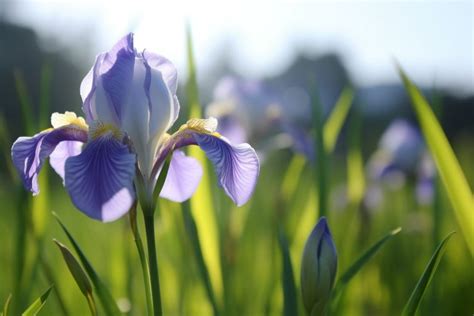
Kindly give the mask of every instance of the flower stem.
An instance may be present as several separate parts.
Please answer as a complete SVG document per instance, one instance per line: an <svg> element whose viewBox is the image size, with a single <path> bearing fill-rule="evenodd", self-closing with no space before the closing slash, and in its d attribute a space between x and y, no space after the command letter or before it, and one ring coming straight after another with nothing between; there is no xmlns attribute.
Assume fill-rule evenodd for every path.
<svg viewBox="0 0 474 316"><path fill-rule="evenodd" d="M144 281L146 298L147 310L148 315L153 315L153 309L152 294L151 290L149 268L148 263L146 258L142 240L140 234L138 230L136 219L136 203L132 208L130 212L130 222L135 242L139 256Z"/></svg>
<svg viewBox="0 0 474 316"><path fill-rule="evenodd" d="M150 275L153 303L153 310L155 316L162 316L162 311L161 300L159 279L155 240L155 236L154 221L153 212L144 212L144 219L146 231L148 254L148 264Z"/></svg>

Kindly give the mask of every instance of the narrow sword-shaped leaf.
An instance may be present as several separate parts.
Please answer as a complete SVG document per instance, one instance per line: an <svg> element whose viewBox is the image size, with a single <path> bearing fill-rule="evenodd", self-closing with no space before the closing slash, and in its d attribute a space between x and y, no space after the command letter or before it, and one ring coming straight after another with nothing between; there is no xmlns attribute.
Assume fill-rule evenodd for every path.
<svg viewBox="0 0 474 316"><path fill-rule="evenodd" d="M92 315L97 315L97 311L92 292L92 287L88 277L83 269L71 252L66 246L55 239L53 240L56 244L60 250L67 266L76 283L86 299L90 309Z"/></svg>
<svg viewBox="0 0 474 316"><path fill-rule="evenodd" d="M8 316L8 312L10 303L11 302L12 294L10 293L7 298L4 305L2 315L4 316Z"/></svg>
<svg viewBox="0 0 474 316"><path fill-rule="evenodd" d="M343 90L329 117L326 121L324 125L324 145L327 153L331 153L334 149L337 141L337 138L349 112L353 100L354 94L353 89L349 87L343 88Z"/></svg>
<svg viewBox="0 0 474 316"><path fill-rule="evenodd" d="M203 169L203 176L197 189L190 201L192 215L196 224L199 239L199 243L211 281L215 299L219 305L221 305L223 294L223 282L221 268L219 237L216 214L214 207L210 174L211 170L207 159L204 152L198 146L192 146L188 149L188 153L199 161ZM189 25L187 28L187 53L189 77L187 83L187 100L189 108L189 118L193 117L198 118L202 116L202 111L199 99L198 88L191 33Z"/></svg>
<svg viewBox="0 0 474 316"><path fill-rule="evenodd" d="M474 210L474 202L472 196L472 192L456 157L436 117L427 101L415 85L411 81L402 69L398 67L399 72L416 114L429 149L433 157L438 171L454 210L456 219L471 253L474 256L474 226L473 222Z"/></svg>
<svg viewBox="0 0 474 316"><path fill-rule="evenodd" d="M415 315L415 314L424 295L425 291L429 285L436 271L442 257L444 253L448 241L455 232L450 232L438 246L425 269L418 282L407 303L404 308L402 315L407 316Z"/></svg>
<svg viewBox="0 0 474 316"><path fill-rule="evenodd" d="M363 198L365 190L365 176L361 146L361 119L360 114L356 111L354 111L350 121L349 134L349 151L347 157L347 193L349 201L354 205L357 205Z"/></svg>
<svg viewBox="0 0 474 316"><path fill-rule="evenodd" d="M22 316L35 316L41 310L45 303L53 287L54 286L51 286L22 313Z"/></svg>
<svg viewBox="0 0 474 316"><path fill-rule="evenodd" d="M337 282L333 294L334 299L337 303L338 298L342 292L345 287L349 282L361 269L379 250L385 243L400 232L401 228L400 227L393 230L386 235L378 241L360 256L342 275Z"/></svg>
<svg viewBox="0 0 474 316"><path fill-rule="evenodd" d="M76 252L82 264L96 291L98 297L107 315L119 315L121 314L112 296L109 291L105 285L101 280L94 269L73 237L59 218L57 214L53 213L55 217L62 229L64 231Z"/></svg>
<svg viewBox="0 0 474 316"><path fill-rule="evenodd" d="M284 303L284 310L283 315L287 316L298 315L297 302L297 298L295 282L289 248L288 243L284 234L280 229L278 238L279 242L280 249L282 257L282 267L283 265L282 274L283 295Z"/></svg>

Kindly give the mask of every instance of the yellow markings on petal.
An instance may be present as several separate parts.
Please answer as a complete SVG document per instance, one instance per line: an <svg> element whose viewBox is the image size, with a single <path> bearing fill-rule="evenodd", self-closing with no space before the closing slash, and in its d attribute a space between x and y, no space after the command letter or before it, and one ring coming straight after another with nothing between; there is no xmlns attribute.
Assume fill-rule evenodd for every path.
<svg viewBox="0 0 474 316"><path fill-rule="evenodd" d="M89 135L91 139L97 139L97 138L110 133L115 138L119 140L123 139L123 134L115 125L107 123L102 123L100 122L91 127L89 131Z"/></svg>
<svg viewBox="0 0 474 316"><path fill-rule="evenodd" d="M201 133L210 134L214 134L217 128L218 122L214 117L211 117L207 119L195 119L195 118L188 120L186 124L185 124L180 127L180 131L189 129L194 130Z"/></svg>
<svg viewBox="0 0 474 316"><path fill-rule="evenodd" d="M88 129L88 126L85 121L83 117L79 117L73 112L66 111L64 114L56 112L52 114L51 119L51 124L53 128L57 128L68 125L76 125L82 128L87 129Z"/></svg>

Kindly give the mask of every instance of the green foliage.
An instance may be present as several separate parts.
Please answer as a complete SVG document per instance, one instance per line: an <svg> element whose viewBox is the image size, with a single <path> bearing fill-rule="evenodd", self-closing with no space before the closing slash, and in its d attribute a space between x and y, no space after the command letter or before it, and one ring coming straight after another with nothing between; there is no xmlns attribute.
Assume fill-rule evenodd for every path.
<svg viewBox="0 0 474 316"><path fill-rule="evenodd" d="M120 315L120 312L115 301L107 288L104 283L103 283L94 269L73 237L59 218L56 214L53 214L64 232L73 246L88 276L92 282L104 310L107 315Z"/></svg>
<svg viewBox="0 0 474 316"><path fill-rule="evenodd" d="M22 316L35 316L43 307L46 301L49 296L53 286L51 286L25 310L22 314Z"/></svg>
<svg viewBox="0 0 474 316"><path fill-rule="evenodd" d="M92 315L96 315L97 313L92 291L92 287L90 283L89 279L84 271L81 266L71 252L67 247L55 239L52 241L54 241L60 250L67 266L76 283L87 300Z"/></svg>
<svg viewBox="0 0 474 316"><path fill-rule="evenodd" d="M463 235L472 255L474 255L474 227L473 223L474 209L474 204L472 192L452 148L447 139L436 117L427 101L416 86L412 82L399 66L399 74L403 81L406 90L410 98L415 111L426 141L433 157L445 188L453 207L458 224L461 228Z"/></svg>
<svg viewBox="0 0 474 316"><path fill-rule="evenodd" d="M415 315L417 310L424 295L437 269L445 250L448 241L455 232L452 232L446 236L435 251L424 271L404 308L402 315L406 316L410 316Z"/></svg>

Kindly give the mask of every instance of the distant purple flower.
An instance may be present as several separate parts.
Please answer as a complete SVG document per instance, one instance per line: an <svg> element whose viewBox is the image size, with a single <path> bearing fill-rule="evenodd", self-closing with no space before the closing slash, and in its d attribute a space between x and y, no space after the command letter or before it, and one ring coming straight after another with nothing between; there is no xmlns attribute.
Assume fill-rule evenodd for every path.
<svg viewBox="0 0 474 316"><path fill-rule="evenodd" d="M234 77L228 76L221 79L215 87L213 101L207 108L208 115L218 118L221 123L217 131L234 142L251 141L257 144L257 149L263 154L270 151L290 147L297 152L301 153L310 159L314 159L314 147L311 137L299 126L287 120L284 115L280 100L272 90L260 80L241 79Z"/></svg>
<svg viewBox="0 0 474 316"><path fill-rule="evenodd" d="M391 123L380 139L378 151L376 151L369 162L369 172L372 179L379 181L383 181L391 187L399 188L404 184L407 177L416 180L416 192L418 201L422 204L427 204L432 200L433 192L433 181L436 173L433 162L426 149L425 143L419 130L407 121L398 119Z"/></svg>
<svg viewBox="0 0 474 316"><path fill-rule="evenodd" d="M109 51L98 55L94 65L84 79L80 88L85 116L85 120L70 112L63 114L53 113L51 122L53 127L31 137L21 137L12 145L12 158L26 188L35 195L39 193L37 176L46 158L50 155L50 163L58 174L63 178L65 186L75 206L90 217L103 221L112 221L127 213L135 199L134 180L138 171L145 185L145 197L150 200L163 164L168 154L173 155L161 196L179 202L186 200L194 193L202 175L202 170L198 162L177 149L189 145L199 145L214 165L221 186L237 205L242 205L249 199L255 187L259 171L259 162L255 152L249 144L233 145L225 138L216 133L217 119L192 119L171 135L167 133L179 115L179 103L176 96L177 82L177 73L173 64L163 57L148 51L136 52L133 43L133 34L128 34Z"/></svg>

